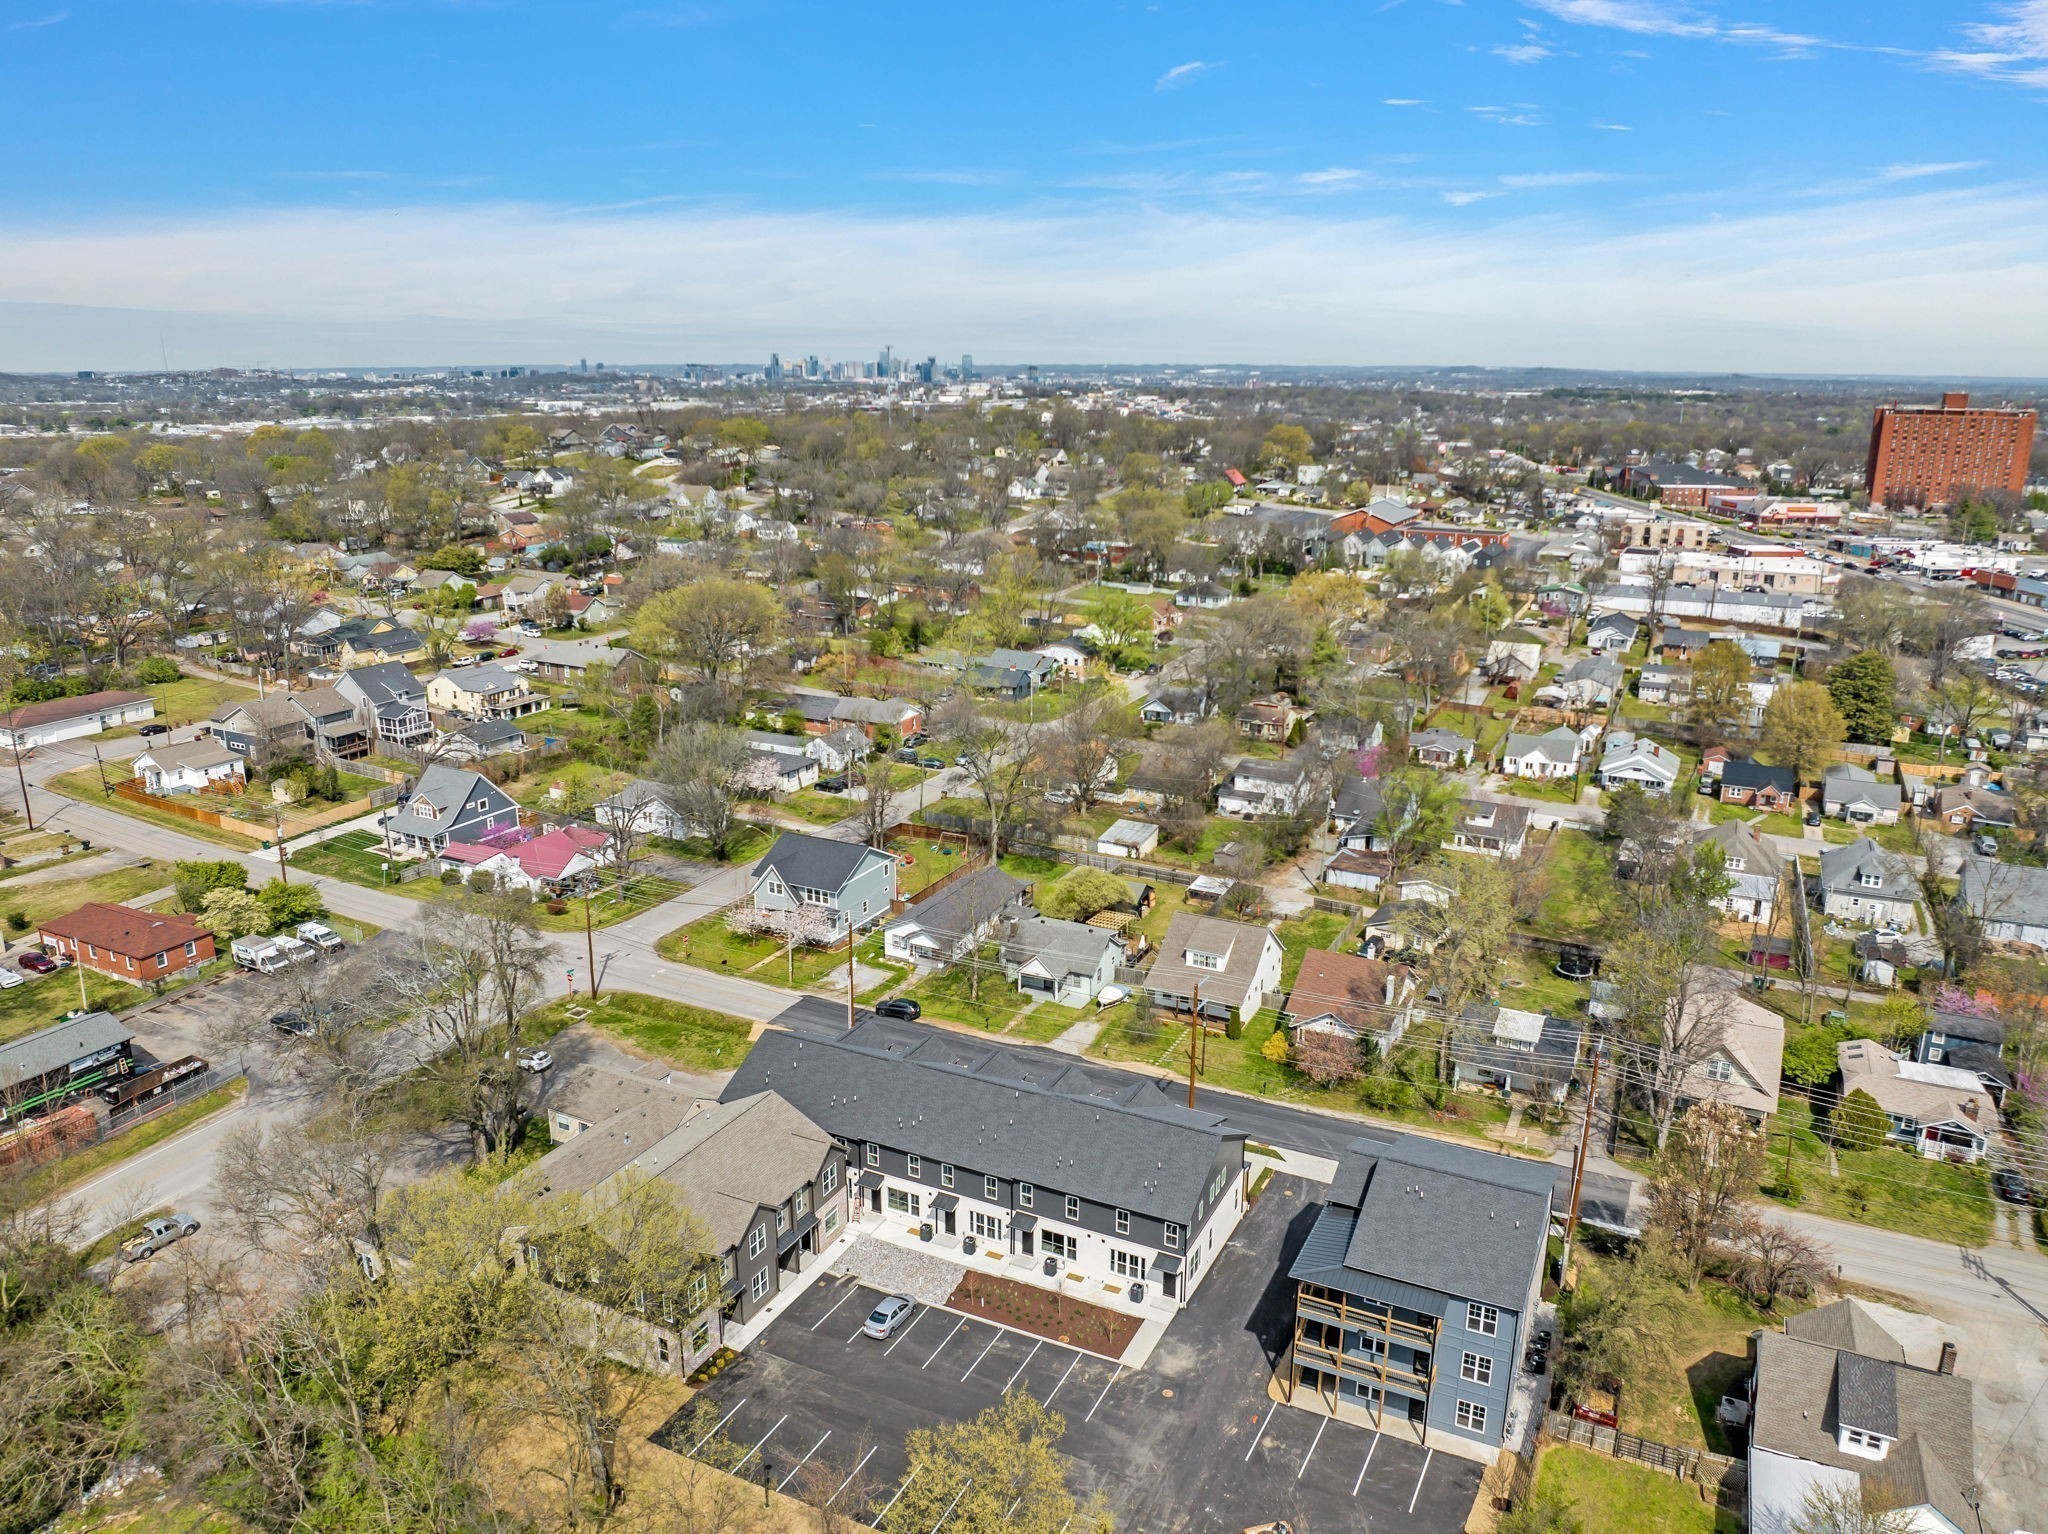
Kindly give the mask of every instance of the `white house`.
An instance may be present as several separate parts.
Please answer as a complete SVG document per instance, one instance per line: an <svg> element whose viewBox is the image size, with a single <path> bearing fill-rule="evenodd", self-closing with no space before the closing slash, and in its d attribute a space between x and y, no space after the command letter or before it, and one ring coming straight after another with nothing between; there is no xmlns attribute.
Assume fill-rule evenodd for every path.
<svg viewBox="0 0 2048 1534"><path fill-rule="evenodd" d="M1124 939L1112 929L1034 915L1011 923L1003 936L1001 950L1005 975L1020 993L1073 1008L1092 1004L1114 980L1118 968L1126 959Z"/></svg>
<svg viewBox="0 0 2048 1534"><path fill-rule="evenodd" d="M181 745L165 745L142 752L133 761L132 770L150 794L161 795L198 792L220 783L241 784L246 781L246 758L210 738Z"/></svg>
<svg viewBox="0 0 2048 1534"><path fill-rule="evenodd" d="M1161 941L1159 955L1147 973L1146 984L1155 1005L1177 1011L1197 1013L1205 1023L1222 1024L1232 1012L1248 1022L1281 986L1284 955L1278 940L1268 928L1185 912L1174 915Z"/></svg>
<svg viewBox="0 0 2048 1534"><path fill-rule="evenodd" d="M1134 859L1151 856L1159 841L1159 827L1149 822L1126 818L1116 820L1096 838L1095 850L1099 855Z"/></svg>
<svg viewBox="0 0 2048 1534"><path fill-rule="evenodd" d="M1668 794L1676 783L1683 764L1675 753L1649 739L1624 731L1614 731L1606 737L1596 779L1602 788L1611 790L1631 783L1647 792L1660 795Z"/></svg>
<svg viewBox="0 0 2048 1534"><path fill-rule="evenodd" d="M109 728L146 722L156 714L155 700L144 692L102 691L18 706L0 715L0 748L20 751L97 734Z"/></svg>
<svg viewBox="0 0 2048 1534"><path fill-rule="evenodd" d="M921 965L943 965L970 956L1001 920L1021 908L1028 885L998 867L987 866L958 876L940 890L917 902L883 928L883 945L886 958Z"/></svg>
<svg viewBox="0 0 2048 1534"><path fill-rule="evenodd" d="M1580 735L1564 726L1559 726L1539 736L1520 733L1510 733L1504 745L1500 771L1506 776L1538 780L1570 778L1576 776L1581 761L1583 746Z"/></svg>

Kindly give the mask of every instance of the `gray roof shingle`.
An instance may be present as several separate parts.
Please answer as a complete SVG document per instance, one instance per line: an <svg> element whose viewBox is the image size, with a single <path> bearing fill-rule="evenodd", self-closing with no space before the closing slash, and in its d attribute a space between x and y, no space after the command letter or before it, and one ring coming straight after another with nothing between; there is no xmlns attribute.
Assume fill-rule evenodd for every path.
<svg viewBox="0 0 2048 1534"><path fill-rule="evenodd" d="M795 832L784 832L751 871L756 880L772 868L789 886L837 892L853 879L868 858L889 856L859 843L847 842Z"/></svg>
<svg viewBox="0 0 2048 1534"><path fill-rule="evenodd" d="M132 1032L109 1012L94 1012L0 1045L0 1089L7 1089L35 1079L85 1057L133 1038Z"/></svg>

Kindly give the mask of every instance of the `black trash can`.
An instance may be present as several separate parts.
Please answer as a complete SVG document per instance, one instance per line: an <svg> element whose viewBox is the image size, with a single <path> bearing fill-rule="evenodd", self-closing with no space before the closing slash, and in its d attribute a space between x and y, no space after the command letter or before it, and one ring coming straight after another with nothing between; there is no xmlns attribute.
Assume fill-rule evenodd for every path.
<svg viewBox="0 0 2048 1534"><path fill-rule="evenodd" d="M1046 1256L1043 1261L1043 1273L1047 1276L1056 1276L1059 1268L1058 1258L1051 1256Z"/></svg>
<svg viewBox="0 0 2048 1534"><path fill-rule="evenodd" d="M919 1231L920 1241L929 1242L934 1239L934 1226L930 1221L921 1222Z"/></svg>
<svg viewBox="0 0 2048 1534"><path fill-rule="evenodd" d="M963 1236L962 1247L963 1252L970 1255L974 1254L977 1249L976 1238L972 1235Z"/></svg>
<svg viewBox="0 0 2048 1534"><path fill-rule="evenodd" d="M1130 1285L1129 1296L1132 1304L1143 1304L1145 1296L1145 1285L1141 1282L1135 1282Z"/></svg>

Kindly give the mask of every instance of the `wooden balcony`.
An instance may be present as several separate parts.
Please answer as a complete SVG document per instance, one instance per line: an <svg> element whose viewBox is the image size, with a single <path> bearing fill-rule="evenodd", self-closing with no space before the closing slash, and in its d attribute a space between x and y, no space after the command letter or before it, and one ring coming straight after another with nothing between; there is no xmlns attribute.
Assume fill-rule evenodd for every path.
<svg viewBox="0 0 2048 1534"><path fill-rule="evenodd" d="M1414 1323L1397 1319L1387 1309L1368 1305L1350 1297L1314 1286L1304 1284L1297 1289L1297 1318L1316 1320L1347 1329L1385 1337L1411 1347L1435 1349L1441 1322Z"/></svg>
<svg viewBox="0 0 2048 1534"><path fill-rule="evenodd" d="M1358 1353L1344 1352L1297 1336L1294 1354L1295 1369L1314 1368L1348 1379L1372 1382L1384 1388L1427 1399L1430 1391L1434 1368L1423 1374L1393 1366L1385 1360Z"/></svg>

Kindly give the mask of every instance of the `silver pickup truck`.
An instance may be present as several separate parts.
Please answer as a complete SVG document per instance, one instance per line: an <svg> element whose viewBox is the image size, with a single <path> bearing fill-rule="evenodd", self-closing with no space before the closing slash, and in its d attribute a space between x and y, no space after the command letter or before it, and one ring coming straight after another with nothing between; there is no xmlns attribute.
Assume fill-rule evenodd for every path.
<svg viewBox="0 0 2048 1534"><path fill-rule="evenodd" d="M175 1213L166 1217L154 1218L144 1223L139 1233L121 1244L120 1253L123 1261L133 1263L149 1257L159 1250L200 1230L200 1222L185 1213Z"/></svg>

